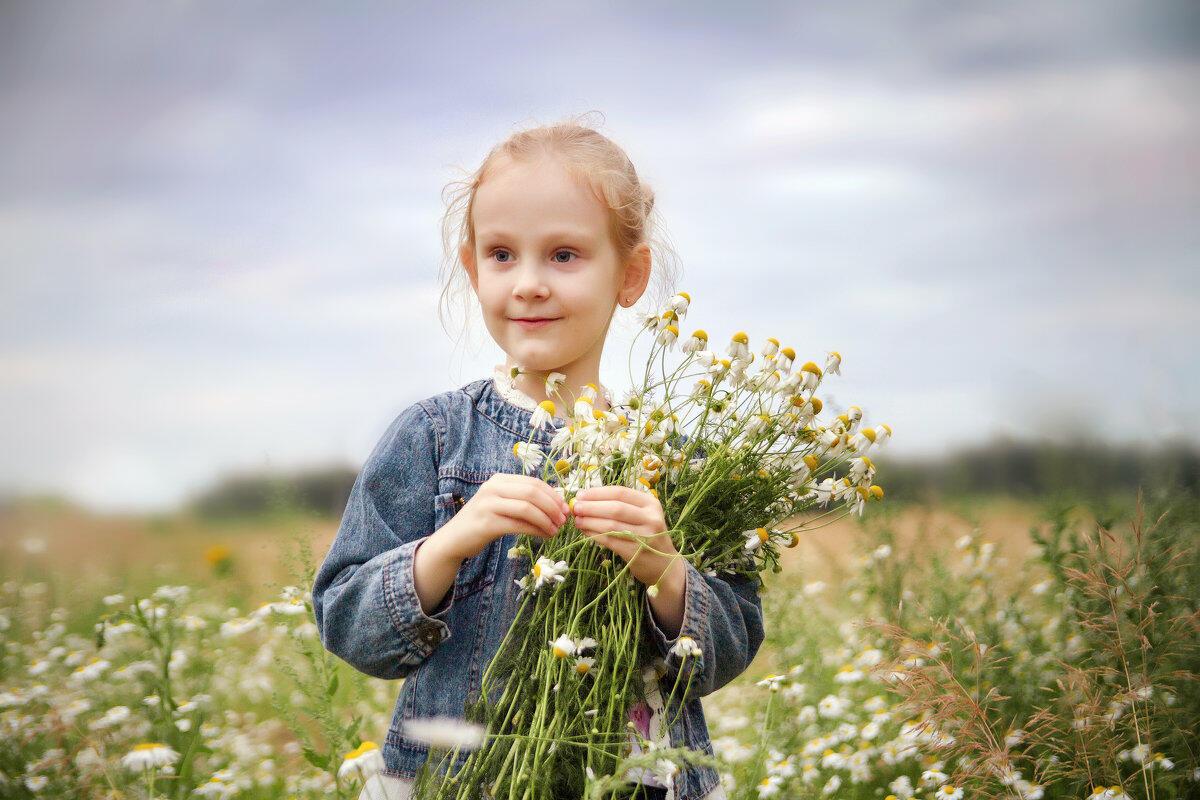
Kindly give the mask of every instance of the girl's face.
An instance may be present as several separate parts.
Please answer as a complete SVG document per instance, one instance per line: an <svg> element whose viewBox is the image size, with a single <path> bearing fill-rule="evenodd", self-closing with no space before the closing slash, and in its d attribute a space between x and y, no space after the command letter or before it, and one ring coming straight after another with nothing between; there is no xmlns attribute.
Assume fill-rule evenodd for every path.
<svg viewBox="0 0 1200 800"><path fill-rule="evenodd" d="M460 255L478 297L487 329L513 363L538 372L561 371L574 379L589 380L598 370L604 340L618 299L631 303L641 296L649 276L649 248L641 244L627 269L620 262L608 232L607 210L592 192L554 159L546 158L530 163L506 161L477 187L473 209L476 248L464 247Z"/></svg>

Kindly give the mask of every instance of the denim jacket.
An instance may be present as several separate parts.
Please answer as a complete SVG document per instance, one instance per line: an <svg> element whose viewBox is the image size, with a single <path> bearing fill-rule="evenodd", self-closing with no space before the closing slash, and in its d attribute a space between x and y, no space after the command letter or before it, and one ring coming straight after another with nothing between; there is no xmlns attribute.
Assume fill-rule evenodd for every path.
<svg viewBox="0 0 1200 800"><path fill-rule="evenodd" d="M461 564L452 587L430 613L424 613L413 585L414 552L436 530L446 523L488 477L497 472L521 473L512 445L530 439L530 412L504 398L489 377L414 403L399 413L367 459L352 488L337 535L315 577L312 598L322 646L363 673L382 679L404 678L382 751L386 775L411 779L428 754L426 745L403 736L404 720L417 717L464 716L464 702L479 699L482 676L516 614L518 602L516 579L530 570L529 557L507 558L519 535L510 531ZM730 682L747 668L763 641L762 607L755 581L729 572L725 578L704 574L686 560L685 609L678 637L669 637L658 625L644 591L645 630L669 669L662 681L668 711L670 744L713 754L701 699ZM717 785L720 776L710 767L688 767L674 776L675 796L681 800L699 800ZM670 652L679 636L690 636L703 652L684 661ZM549 430L532 431L532 440L546 447L561 421L554 419ZM674 695L666 697L681 667L690 670Z"/></svg>

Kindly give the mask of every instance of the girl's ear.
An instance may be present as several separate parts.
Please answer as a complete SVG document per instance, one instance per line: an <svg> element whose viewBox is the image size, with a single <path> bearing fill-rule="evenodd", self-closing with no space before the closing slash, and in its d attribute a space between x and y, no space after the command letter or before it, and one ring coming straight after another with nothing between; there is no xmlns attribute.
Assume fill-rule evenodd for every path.
<svg viewBox="0 0 1200 800"><path fill-rule="evenodd" d="M636 246L626 263L621 286L619 296L628 301L624 305L631 305L639 299L647 287L652 267L651 251L648 244L643 242Z"/></svg>
<svg viewBox="0 0 1200 800"><path fill-rule="evenodd" d="M474 252L470 245L465 243L460 246L459 255L461 261L467 273L473 289L478 293L478 286L477 267Z"/></svg>

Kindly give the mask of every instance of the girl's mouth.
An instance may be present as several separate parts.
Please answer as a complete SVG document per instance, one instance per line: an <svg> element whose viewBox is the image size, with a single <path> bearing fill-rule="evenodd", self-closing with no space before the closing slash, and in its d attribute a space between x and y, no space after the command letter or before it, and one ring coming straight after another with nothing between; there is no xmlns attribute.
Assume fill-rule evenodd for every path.
<svg viewBox="0 0 1200 800"><path fill-rule="evenodd" d="M513 318L513 321L525 329L529 330L542 328L561 318Z"/></svg>

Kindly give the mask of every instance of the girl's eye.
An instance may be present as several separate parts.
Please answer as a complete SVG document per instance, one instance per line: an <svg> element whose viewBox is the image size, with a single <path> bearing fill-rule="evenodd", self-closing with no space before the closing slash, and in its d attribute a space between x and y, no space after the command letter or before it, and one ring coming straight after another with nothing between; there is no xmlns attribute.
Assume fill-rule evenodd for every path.
<svg viewBox="0 0 1200 800"><path fill-rule="evenodd" d="M558 263L570 263L571 257L578 258L576 254L568 250L563 250L555 251L554 260ZM503 249L496 249L491 255L500 263L509 263L511 260L511 253ZM564 255L569 256L566 259L558 258ZM506 258L501 258L502 254Z"/></svg>

